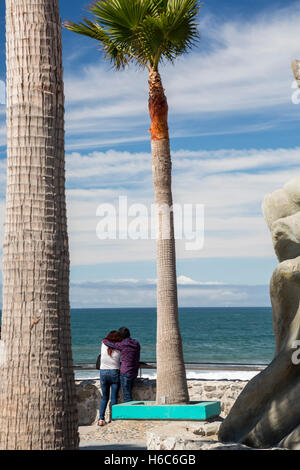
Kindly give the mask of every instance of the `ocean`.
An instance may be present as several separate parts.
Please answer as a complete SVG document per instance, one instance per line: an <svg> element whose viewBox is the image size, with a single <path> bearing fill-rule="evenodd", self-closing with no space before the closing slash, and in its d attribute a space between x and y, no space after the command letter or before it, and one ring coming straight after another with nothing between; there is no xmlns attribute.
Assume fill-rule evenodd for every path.
<svg viewBox="0 0 300 470"><path fill-rule="evenodd" d="M272 359L274 352L274 337L272 327L272 308L237 308L228 307L224 308L179 308L179 318L183 344L185 362L217 363L230 364L234 363L247 364L268 364ZM94 363L100 350L101 339L110 331L125 325L131 332L131 336L139 341L141 345L141 360L145 362L155 362L156 358L155 350L156 332L156 308L100 308L98 309L71 309L71 316L73 357L75 363L85 362ZM193 376L211 378L249 378L249 372L230 372L211 371L194 372L189 371L188 376ZM77 371L75 377L98 377L98 371L91 371L87 372ZM154 371L144 371L143 376L155 377Z"/></svg>
<svg viewBox="0 0 300 470"><path fill-rule="evenodd" d="M274 337L272 327L272 308L179 308L179 318L183 344L185 362L219 363L228 364L236 363L245 364L268 364L272 359L274 352ZM104 308L102 309L72 309L71 316L73 351L74 362L94 362L99 352L101 339L111 330L124 326L128 327L131 332L131 336L139 341L141 345L141 360L145 362L155 362L156 358L155 350L156 334L156 308L118 308L110 309ZM190 370L187 374L189 378L194 377L202 378L247 379L256 374L252 372L230 371L196 371ZM98 371L86 373L81 371L76 373L76 377L98 377ZM143 370L143 377L155 377L155 371Z"/></svg>

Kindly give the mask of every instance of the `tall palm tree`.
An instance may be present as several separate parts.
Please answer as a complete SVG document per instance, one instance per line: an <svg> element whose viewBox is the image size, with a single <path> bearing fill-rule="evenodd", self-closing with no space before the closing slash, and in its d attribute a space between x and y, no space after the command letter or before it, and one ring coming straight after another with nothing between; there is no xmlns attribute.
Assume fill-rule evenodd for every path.
<svg viewBox="0 0 300 470"><path fill-rule="evenodd" d="M64 104L62 66L61 25L58 0L6 0L7 50L7 182L6 217L3 264L3 284L2 339L5 345L5 362L0 367L0 449L74 449L78 447L78 433L76 401L71 346L69 305L69 260L65 194L64 147Z"/></svg>
<svg viewBox="0 0 300 470"><path fill-rule="evenodd" d="M186 379L181 338L178 321L178 310L174 230L173 217L172 206L171 175L171 160L168 127L168 107L158 67L163 62L174 62L178 56L189 51L199 38L196 19L200 5L199 0L98 0L87 9L93 16L93 21L85 18L77 24L71 22L65 23L68 29L95 39L100 42L106 57L117 70L133 64L146 68L149 73L149 110L151 121L151 141L153 176L156 205L158 209L157 274L157 403L183 403L189 401Z"/></svg>

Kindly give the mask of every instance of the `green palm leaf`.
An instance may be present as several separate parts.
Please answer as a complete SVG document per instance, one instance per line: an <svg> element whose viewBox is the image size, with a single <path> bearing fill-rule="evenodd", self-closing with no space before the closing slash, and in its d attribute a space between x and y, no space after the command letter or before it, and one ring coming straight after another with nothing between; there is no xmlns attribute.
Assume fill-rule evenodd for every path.
<svg viewBox="0 0 300 470"><path fill-rule="evenodd" d="M199 39L199 35L196 20L200 6L199 0L98 0L87 9L93 16L93 21L84 17L78 24L70 22L65 23L66 28L77 33L90 37L99 41L107 59L109 59L116 68L122 68L132 62L144 67L156 69L161 61L173 61L180 55L185 53L194 46Z"/></svg>

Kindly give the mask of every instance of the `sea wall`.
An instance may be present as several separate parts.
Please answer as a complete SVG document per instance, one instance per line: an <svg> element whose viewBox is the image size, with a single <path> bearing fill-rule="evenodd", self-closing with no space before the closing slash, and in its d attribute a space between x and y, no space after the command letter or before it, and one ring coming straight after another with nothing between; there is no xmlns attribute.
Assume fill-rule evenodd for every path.
<svg viewBox="0 0 300 470"><path fill-rule="evenodd" d="M247 383L247 381L215 380L189 379L188 384L189 392L191 401L216 401L221 401L222 412L221 415L223 417L227 416L233 404ZM101 399L101 393L99 380L76 380L77 399L79 416L79 425L90 425L96 422L99 416L99 407ZM144 379L138 378L133 390L133 400L150 401L155 400L156 386L156 380ZM108 406L105 420L110 421L110 410ZM124 401L120 390L119 398L119 402Z"/></svg>

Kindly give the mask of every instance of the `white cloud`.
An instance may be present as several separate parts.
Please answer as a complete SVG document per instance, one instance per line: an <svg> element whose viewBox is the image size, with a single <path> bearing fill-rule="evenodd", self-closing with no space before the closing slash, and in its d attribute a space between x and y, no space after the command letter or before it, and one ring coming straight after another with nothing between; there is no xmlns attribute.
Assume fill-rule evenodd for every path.
<svg viewBox="0 0 300 470"><path fill-rule="evenodd" d="M167 89L171 100L173 110L179 112L182 106L185 112L196 112L227 111L259 109L280 104L289 104L291 95L291 85L293 78L291 70L291 61L298 56L299 48L295 41L295 34L298 29L300 14L300 6L283 9L273 9L260 15L248 22L238 20L221 23L215 18L209 17L202 34L215 42L210 51L201 52L201 42L199 50L185 57L176 67L176 74L166 74Z"/></svg>
<svg viewBox="0 0 300 470"><path fill-rule="evenodd" d="M289 120L289 114L300 110L290 102L292 76L289 62L298 55L297 38L300 18L300 8L292 8L258 17L251 22L242 23L237 20L221 24L212 17L202 17L203 35L211 40L211 48L204 51L200 48L178 62L176 67L162 70L172 115L196 117L205 114L208 119L213 115L224 112L241 112L288 105L282 119ZM205 207L205 228L206 232L204 250L197 252L186 252L182 241L177 243L178 258L197 257L262 257L274 255L270 235L261 214L261 202L265 194L279 188L298 171L300 149L257 149L206 151L181 150L173 152L173 181L174 203L203 203ZM121 152L110 150L106 152L74 153L67 154L68 208L72 263L77 265L155 259L155 241L99 241L96 236L96 209L102 202L117 203L119 195L127 195L130 202L139 202L150 205L153 201L153 193L150 154ZM70 150L82 146L89 148L99 144L112 145L124 142L138 142L149 138L146 127L147 119L147 78L144 72L131 70L119 73L113 71L100 62L75 74L66 71L66 88L68 108L67 121ZM4 161L0 160L0 190L3 198L5 172ZM5 136L5 126L0 128L0 139ZM136 129L145 123L145 127L140 134ZM215 133L227 132L219 127ZM273 116L280 120L282 113ZM254 124L256 131L261 124ZM184 128L181 135L188 134Z"/></svg>
<svg viewBox="0 0 300 470"><path fill-rule="evenodd" d="M71 297L72 307L95 307L99 308L108 307L153 307L156 303L156 280L115 279L89 282L85 281L71 282ZM204 283L198 282L184 276L178 277L178 294L180 306L193 306L197 307L206 306L269 306L268 286L239 286L208 282Z"/></svg>
<svg viewBox="0 0 300 470"><path fill-rule="evenodd" d="M175 204L205 204L205 232L204 249L197 251L186 251L186 240L177 240L177 259L207 257L260 257L273 256L273 249L269 232L261 212L261 203L265 194L280 188L298 172L300 148L289 149L196 151L179 150L173 153L173 194ZM128 196L128 207L134 203L141 203L145 205L149 213L154 200L150 154L142 153L118 152L112 149L106 152L93 152L89 154L72 153L67 155L67 177L68 223L69 227L72 265L85 265L112 262L154 260L156 256L156 245L154 240L119 240L117 235L117 240L99 240L96 235L96 227L101 218L96 215L97 207L104 202L115 206L118 215L119 196ZM4 184L5 162L0 160L0 177Z"/></svg>
<svg viewBox="0 0 300 470"><path fill-rule="evenodd" d="M173 152L173 190L175 203L203 203L205 207L205 242L203 251L185 251L185 241L177 240L177 258L216 257L262 257L274 255L270 235L261 212L261 203L265 194L282 187L298 170L300 148L290 149L195 151L184 150ZM136 202L145 204L150 211L150 205L153 201L153 192L150 154L142 153L119 152L111 150L107 152L93 152L87 155L76 153L70 154L67 159L69 183L74 189L68 190L72 263L77 265L111 262L155 259L155 242L151 240L119 240L99 241L96 236L96 225L100 219L95 216L98 204L107 203L113 204L118 214L118 199L120 195L128 197L128 205Z"/></svg>
<svg viewBox="0 0 300 470"><path fill-rule="evenodd" d="M72 142L66 145L66 149L69 150L81 148L86 148L84 149L99 147L105 147L113 145L118 145L124 143L132 143L141 142L149 140L149 136L143 136L135 137L113 138L108 139L108 138L104 139L99 137L95 138L81 139L73 139Z"/></svg>
<svg viewBox="0 0 300 470"><path fill-rule="evenodd" d="M70 299L72 308L138 307L154 307L156 304L156 280L152 279L145 280L131 279L106 279L108 280L90 281L71 281L70 286ZM178 291L179 307L244 307L270 306L269 293L269 287L266 285L252 286L244 285L229 285L221 283L211 282L199 282L181 275L178 279ZM0 283L0 309L2 306L2 286ZM181 282L183 277L189 280L186 282Z"/></svg>
<svg viewBox="0 0 300 470"><path fill-rule="evenodd" d="M202 35L211 41L209 50L199 49L179 60L174 68L169 66L161 70L170 108L170 115L182 122L182 130L174 132L173 136L217 135L269 129L281 122L298 118L299 108L291 104L292 84L290 61L298 57L299 49L297 40L300 18L300 8L271 11L246 23L238 20L220 24L213 16L204 16L201 20ZM182 241L177 242L177 259L203 257L264 257L273 255L271 238L261 213L261 202L265 194L279 188L298 172L300 148L259 150L255 149L200 151L180 150L173 152L173 183L174 203L203 203L205 207L205 248L198 252L187 252ZM153 193L150 154L110 151L105 152L73 153L67 154L68 208L72 265L86 265L110 262L152 260L156 257L155 241L134 240L99 241L96 236L96 209L102 202L117 203L119 195L127 195L130 202L153 203ZM98 64L84 68L75 75L66 63L66 89L68 150L109 146L148 140L147 72L130 70L121 73L112 71L99 60ZM98 308L105 297L106 306L154 305L155 282L131 279L94 283L72 283L73 306L90 306L91 297ZM255 301L257 305L268 305L268 296L266 287L253 291L247 286L229 286L221 284L201 283L181 275L178 279L181 305L250 305ZM259 122L225 126L229 117L254 111L261 117L269 108L273 118ZM0 160L0 239L2 246L4 216L5 162ZM214 123L214 117L223 118L224 128L219 124L216 129L200 132L183 123L185 118L195 127L201 118ZM0 128L0 146L5 144L6 130L4 124ZM4 108L0 106L0 115Z"/></svg>
<svg viewBox="0 0 300 470"><path fill-rule="evenodd" d="M161 68L172 117L189 115L203 119L205 114L208 119L220 112L232 113L273 110L271 121L226 129L226 119L223 127L219 124L216 134L264 130L290 118L298 119L298 107L291 105L293 75L291 71L291 61L298 56L299 50L297 40L300 18L300 6L271 10L247 22L238 19L222 23L213 16L201 17L200 31L206 42L210 43L210 48L202 50L201 41L198 49L178 60L175 65ZM108 145L107 138L83 138L83 134L110 132L115 132L109 141L122 142L132 139L146 140L146 128L149 121L147 109L147 71L128 70L117 73L99 60L99 63L85 68L77 76L66 70L66 101L68 105L67 122L70 149ZM81 138L73 141L71 137L80 132ZM202 135L210 135L215 132L211 131ZM285 106L285 114L281 111Z"/></svg>

